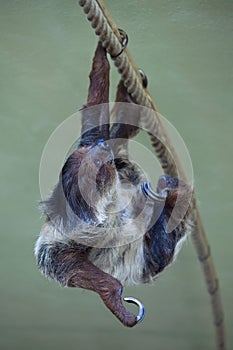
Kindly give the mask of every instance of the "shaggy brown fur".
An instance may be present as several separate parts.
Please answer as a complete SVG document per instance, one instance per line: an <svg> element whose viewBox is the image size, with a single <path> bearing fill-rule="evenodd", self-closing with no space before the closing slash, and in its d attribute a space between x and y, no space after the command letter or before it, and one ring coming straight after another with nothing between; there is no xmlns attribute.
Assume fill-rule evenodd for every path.
<svg viewBox="0 0 233 350"><path fill-rule="evenodd" d="M158 183L157 193L166 191L166 198L162 201L155 201L143 194L142 185L147 180L138 167L127 159L127 140L137 134L138 128L134 126L120 124L124 117L123 112L117 107L115 111L120 117L109 131L109 114L108 105L104 105L99 109L83 107L82 134L79 148L71 154L62 168L59 181L52 194L42 205L46 220L36 244L35 251L38 266L45 275L58 281L64 286L84 288L98 293L109 310L126 326L134 326L137 322L137 318L123 306L121 298L123 285L150 282L167 266L173 261L181 242L187 234L187 210L191 192L188 186L174 178L162 175ZM109 76L109 66L104 49L98 43L90 76L90 83L87 106L108 102ZM117 97L117 101L128 102L133 102L131 98L127 93L122 82L119 83ZM172 232L167 233L167 225L172 219L175 223ZM182 210L178 210L173 217L173 210L177 202ZM117 138L125 138L124 144L113 140ZM108 144L109 134L114 143Z"/></svg>

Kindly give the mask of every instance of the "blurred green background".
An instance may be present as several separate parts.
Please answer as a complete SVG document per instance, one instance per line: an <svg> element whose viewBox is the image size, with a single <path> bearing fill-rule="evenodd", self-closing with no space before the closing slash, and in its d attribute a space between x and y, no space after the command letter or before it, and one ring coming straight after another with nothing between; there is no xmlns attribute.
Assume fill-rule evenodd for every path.
<svg viewBox="0 0 233 350"><path fill-rule="evenodd" d="M214 336L209 301L200 267L190 240L184 247L175 264L171 267L151 286L139 286L126 289L124 294L138 297L145 305L147 312L144 322L133 329L125 329L106 309L97 295L86 291L62 289L56 283L45 280L38 272L33 255L33 247L43 221L37 208L40 197L38 178L40 158L45 144L53 130L65 119L82 106L86 99L89 72L93 53L97 40L76 1L54 0L0 0L0 123L1 204L0 287L0 349L9 350L117 349L139 349L178 350L214 349ZM228 349L233 349L233 339L231 329L233 325L232 298L233 292L232 215L233 209L232 192L233 72L233 2L212 0L134 0L123 1L105 0L106 4L119 27L125 29L129 36L129 48L139 66L145 70L149 79L149 89L160 111L178 130L184 139L192 158L199 205L210 243L220 281L226 317ZM118 77L114 67L111 78L116 82Z"/></svg>

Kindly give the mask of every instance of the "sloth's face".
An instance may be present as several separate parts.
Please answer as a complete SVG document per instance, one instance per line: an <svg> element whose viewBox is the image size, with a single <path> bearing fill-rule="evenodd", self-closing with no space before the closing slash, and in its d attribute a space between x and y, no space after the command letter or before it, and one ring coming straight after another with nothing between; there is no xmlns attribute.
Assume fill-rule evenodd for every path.
<svg viewBox="0 0 233 350"><path fill-rule="evenodd" d="M86 160L91 168L91 173L89 174L92 179L92 182L95 183L97 192L103 194L111 188L116 182L117 174L114 159L113 153L109 146L107 142L101 140L99 143L90 149L86 156L87 158Z"/></svg>
<svg viewBox="0 0 233 350"><path fill-rule="evenodd" d="M113 152L107 143L101 140L96 144L89 146L84 146L79 148L70 155L63 167L61 175L63 192L65 199L74 213L80 217L84 217L88 220L91 217L96 217L103 206L112 201L116 194L118 180L118 176L114 161Z"/></svg>
<svg viewBox="0 0 233 350"><path fill-rule="evenodd" d="M92 197L92 202L98 199L96 198L110 192L116 183L118 174L116 170L113 153L107 142L100 140L96 145L81 147L71 154L63 168L63 185L65 185L67 191L69 192L69 188L74 193L81 193L85 198Z"/></svg>

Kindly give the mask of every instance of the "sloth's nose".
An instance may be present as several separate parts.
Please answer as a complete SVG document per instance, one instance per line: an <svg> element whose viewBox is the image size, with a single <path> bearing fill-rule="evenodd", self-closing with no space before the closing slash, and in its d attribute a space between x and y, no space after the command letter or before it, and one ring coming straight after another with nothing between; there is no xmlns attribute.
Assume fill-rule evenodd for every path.
<svg viewBox="0 0 233 350"><path fill-rule="evenodd" d="M102 139L99 139L98 141L98 145L102 148L106 150L109 150L110 148L108 143Z"/></svg>

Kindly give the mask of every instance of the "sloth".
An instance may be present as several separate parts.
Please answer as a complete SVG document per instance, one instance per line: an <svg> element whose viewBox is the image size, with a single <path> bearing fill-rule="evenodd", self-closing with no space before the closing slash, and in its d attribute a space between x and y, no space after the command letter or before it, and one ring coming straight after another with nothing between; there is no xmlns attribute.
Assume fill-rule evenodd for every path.
<svg viewBox="0 0 233 350"><path fill-rule="evenodd" d="M189 203L192 190L187 184L175 177L164 175L160 176L155 192L151 187L139 166L129 160L127 148L129 139L135 136L140 130L136 125L121 123L126 117L121 109L121 105L116 104L115 111L116 119L110 128L108 103L109 95L109 64L105 50L99 42L95 53L91 72L87 103L82 110L82 133L77 149L69 156L61 170L58 183L49 197L40 204L46 218L35 247L35 254L38 267L44 275L57 281L63 286L83 288L98 293L105 305L125 326L132 327L142 320L144 311L143 307L136 299L129 297L124 300L136 304L141 308L139 314L135 315L124 307L122 300L123 286L151 282L169 265L173 262L189 231ZM121 80L117 88L116 102L134 103L133 98L128 93ZM167 229L169 220L173 220L173 229L169 233ZM175 205L179 206L176 217L172 215ZM132 118L141 118L135 114Z"/></svg>

